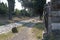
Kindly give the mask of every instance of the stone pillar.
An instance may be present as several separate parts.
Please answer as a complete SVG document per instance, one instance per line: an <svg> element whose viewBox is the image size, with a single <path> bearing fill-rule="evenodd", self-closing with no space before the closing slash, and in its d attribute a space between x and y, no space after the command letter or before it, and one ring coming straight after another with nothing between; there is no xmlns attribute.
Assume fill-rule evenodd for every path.
<svg viewBox="0 0 60 40"><path fill-rule="evenodd" d="M53 35L54 39L55 40L60 40L60 0L51 0L51 14L50 12L51 18L51 20L52 24L51 22L52 30L51 28L52 32Z"/></svg>
<svg viewBox="0 0 60 40"><path fill-rule="evenodd" d="M52 39L56 40L60 40L60 0L51 0L51 4L49 6L49 3L47 7L46 5L46 12L48 15L48 25L47 23L48 27L48 33L50 36L50 40L54 40ZM46 16L46 18L47 18L47 17ZM52 35L51 36L51 34L52 34Z"/></svg>

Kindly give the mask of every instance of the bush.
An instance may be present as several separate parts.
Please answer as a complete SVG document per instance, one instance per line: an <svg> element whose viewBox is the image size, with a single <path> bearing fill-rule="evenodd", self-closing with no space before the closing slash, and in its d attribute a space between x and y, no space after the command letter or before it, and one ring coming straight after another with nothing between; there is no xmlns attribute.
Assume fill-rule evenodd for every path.
<svg viewBox="0 0 60 40"><path fill-rule="evenodd" d="M18 33L18 31L16 27L15 27L13 28L12 29L13 34L14 33Z"/></svg>
<svg viewBox="0 0 60 40"><path fill-rule="evenodd" d="M2 2L1 4L0 2L0 15L6 16L7 15L7 11L8 9L7 5Z"/></svg>

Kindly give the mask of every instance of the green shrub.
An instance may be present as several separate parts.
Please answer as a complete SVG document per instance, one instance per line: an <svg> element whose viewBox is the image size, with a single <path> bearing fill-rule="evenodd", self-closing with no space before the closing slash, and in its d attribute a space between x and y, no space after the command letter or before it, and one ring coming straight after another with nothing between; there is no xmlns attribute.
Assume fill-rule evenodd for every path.
<svg viewBox="0 0 60 40"><path fill-rule="evenodd" d="M12 29L13 34L14 33L18 33L18 31L16 27L15 27L13 28Z"/></svg>

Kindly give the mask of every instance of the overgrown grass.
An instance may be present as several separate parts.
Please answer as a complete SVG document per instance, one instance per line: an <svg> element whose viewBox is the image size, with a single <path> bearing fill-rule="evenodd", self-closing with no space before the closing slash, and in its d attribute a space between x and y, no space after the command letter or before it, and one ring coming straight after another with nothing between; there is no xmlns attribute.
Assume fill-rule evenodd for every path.
<svg viewBox="0 0 60 40"><path fill-rule="evenodd" d="M13 34L11 30L10 32L4 34L0 34L0 40L8 40L12 38L16 35L14 32ZM22 29L22 27L17 27L18 32L20 32Z"/></svg>
<svg viewBox="0 0 60 40"><path fill-rule="evenodd" d="M10 31L9 33L3 34L0 35L0 40L6 40L10 39L15 35Z"/></svg>
<svg viewBox="0 0 60 40"><path fill-rule="evenodd" d="M39 39L42 40L42 33L44 29L44 24L42 23L37 23L33 28L33 30L32 28L34 35L35 33L35 37L37 38L37 40Z"/></svg>

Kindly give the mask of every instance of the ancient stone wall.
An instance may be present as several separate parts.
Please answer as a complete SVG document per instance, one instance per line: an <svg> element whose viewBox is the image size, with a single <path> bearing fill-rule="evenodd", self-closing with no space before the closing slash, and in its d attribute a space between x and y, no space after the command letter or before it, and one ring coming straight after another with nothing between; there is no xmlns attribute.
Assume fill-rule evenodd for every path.
<svg viewBox="0 0 60 40"><path fill-rule="evenodd" d="M60 0L51 0L51 9L54 11L59 11L60 9Z"/></svg>
<svg viewBox="0 0 60 40"><path fill-rule="evenodd" d="M45 6L47 8L45 9L46 11L45 11L45 16L46 16L46 14L48 14L48 32L47 32L52 37L51 34L53 35L54 38L54 40L60 40L60 0L51 0L51 2L50 3L49 2L47 6ZM47 39L50 40L50 39ZM45 19L46 19L47 17ZM46 34L47 35L47 34ZM49 38L50 38L50 37Z"/></svg>

